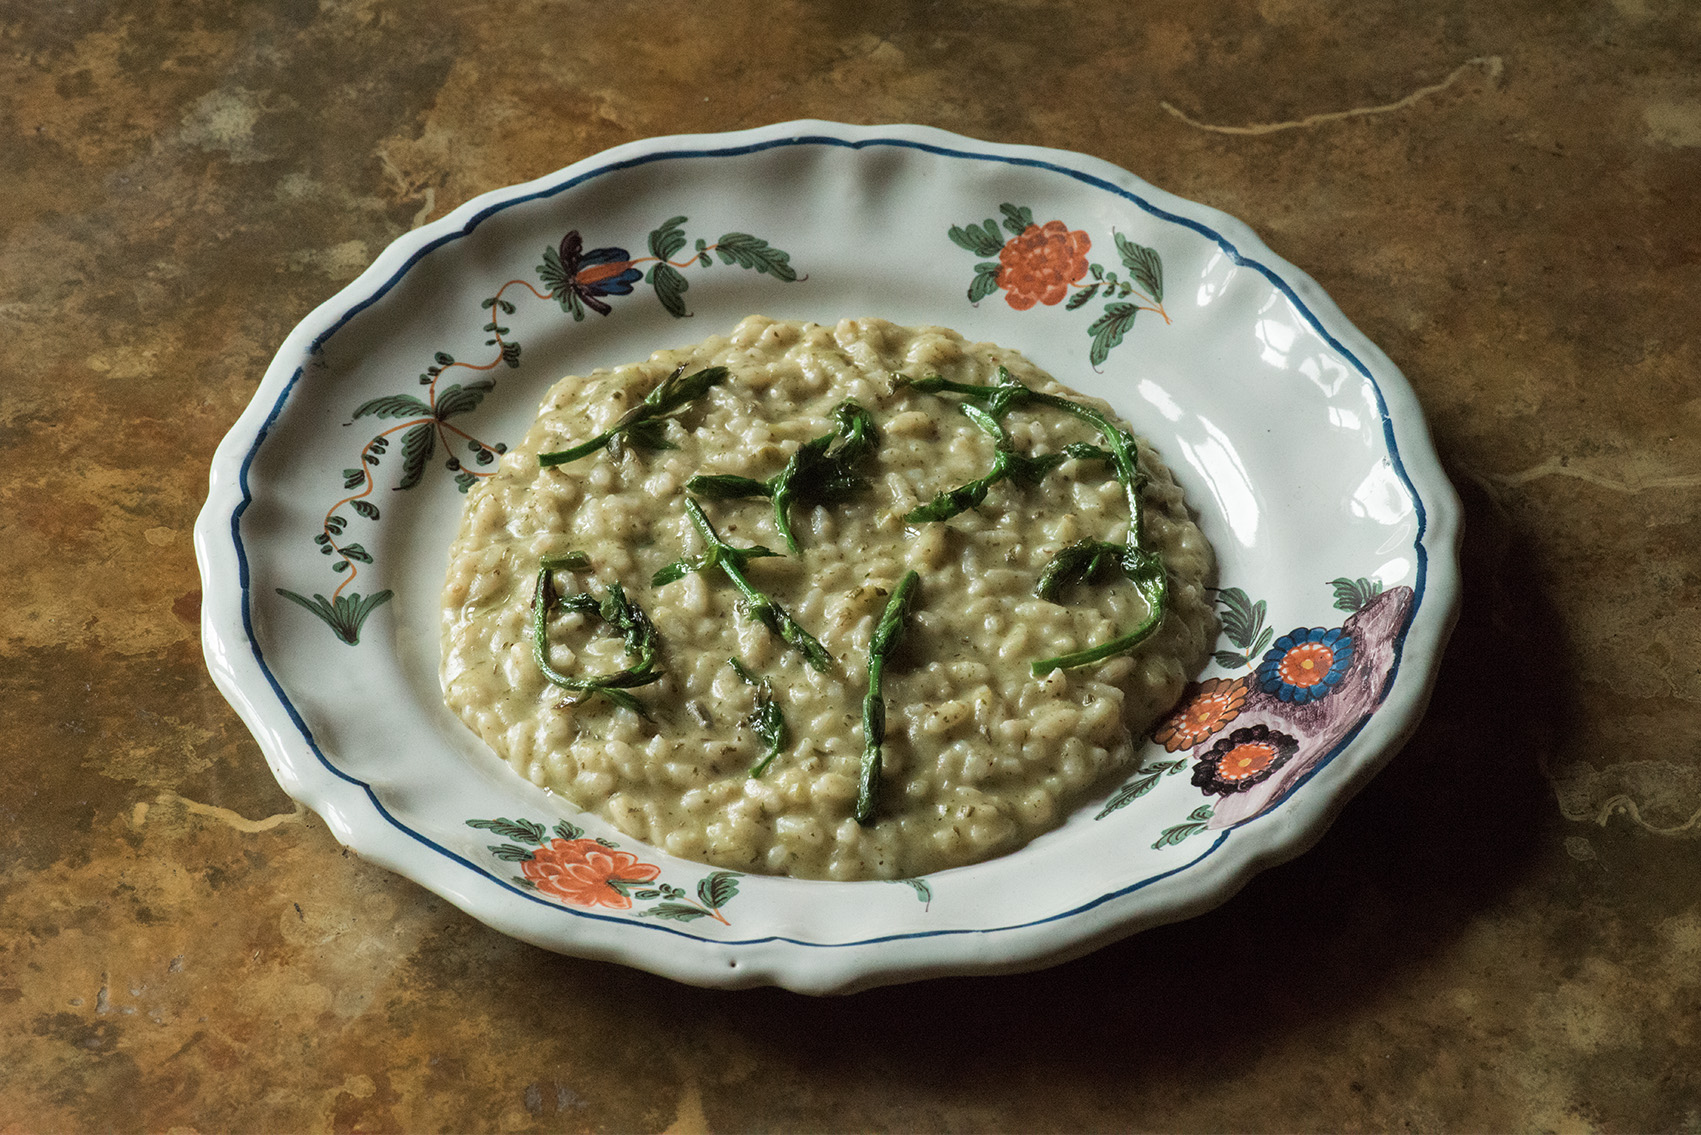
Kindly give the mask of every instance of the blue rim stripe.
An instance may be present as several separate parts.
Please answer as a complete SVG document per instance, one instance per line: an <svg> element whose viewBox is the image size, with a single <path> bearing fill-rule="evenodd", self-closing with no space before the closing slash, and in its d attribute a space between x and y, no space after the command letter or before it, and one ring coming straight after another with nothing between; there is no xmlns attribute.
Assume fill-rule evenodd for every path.
<svg viewBox="0 0 1701 1135"><path fill-rule="evenodd" d="M1157 219L1189 229L1216 245L1234 264L1257 272L1290 301L1308 325L1368 382L1375 394L1390 462L1413 503L1418 528L1413 542L1418 571L1411 608L1393 641L1394 659L1381 694L1385 699L1400 668L1405 640L1424 598L1428 572L1427 511L1400 458L1385 397L1371 371L1331 333L1285 280L1267 266L1242 254L1227 238L1200 222L1168 212L1132 192L1096 176L1043 160L979 153L910 140L886 138L851 140L819 135L806 135L732 147L655 152L606 164L540 190L494 204L474 214L459 230L444 235L417 249L372 295L352 306L308 345L309 355L318 353L338 330L385 295L428 253L469 234L487 218L514 206L551 197L600 176L661 161L700 158L730 158L789 146L832 146L858 150L879 145L911 149L944 157L1032 168L1059 174L1122 198ZM863 946L901 940L1017 931L1058 921L1086 912L1194 867L1223 847L1234 828L1224 829L1197 858L1053 915L998 927L925 930L843 942L813 942L779 936L745 939L710 938L666 925L566 906L523 889L403 823L383 805L371 785L337 768L321 749L262 654L253 627L249 567L239 521L253 500L249 482L250 468L306 368L298 367L275 401L240 466L241 501L232 513L230 527L238 562L243 627L256 662L277 699L320 764L340 780L360 788L379 816L413 839L512 894L573 917L647 929L711 945L736 946L776 943L830 949ZM1294 796L1298 789L1337 758L1369 723L1368 714L1276 802L1246 823L1272 814Z"/></svg>

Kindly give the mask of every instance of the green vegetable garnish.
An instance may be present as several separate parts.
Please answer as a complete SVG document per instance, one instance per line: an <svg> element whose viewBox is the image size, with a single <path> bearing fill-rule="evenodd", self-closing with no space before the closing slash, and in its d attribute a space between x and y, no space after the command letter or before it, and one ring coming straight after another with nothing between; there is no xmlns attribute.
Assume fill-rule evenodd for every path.
<svg viewBox="0 0 1701 1135"><path fill-rule="evenodd" d="M794 555L800 550L789 520L789 507L794 501L800 504L828 503L843 500L865 489L869 483L852 467L879 444L879 433L869 412L851 399L841 402L833 411L835 431L807 441L795 452L781 472L765 482L734 475L698 475L687 482L687 489L707 498L716 499L763 496L771 499L776 525Z"/></svg>
<svg viewBox="0 0 1701 1135"><path fill-rule="evenodd" d="M663 675L654 668L659 644L654 626L642 609L628 600L619 582L609 582L604 599L583 593L558 599L553 582L551 566L540 567L534 592L531 623L534 662L549 682L574 694L574 701L597 694L650 720L646 707L626 690L657 682ZM582 677L567 676L554 669L548 658L548 621L551 610L557 605L597 616L623 637L627 654L637 657L636 664L611 674Z"/></svg>
<svg viewBox="0 0 1701 1135"><path fill-rule="evenodd" d="M563 553L553 554L546 554L539 559L542 567L551 570L561 570L584 571L590 567L590 562L587 555L581 551L574 550Z"/></svg>
<svg viewBox="0 0 1701 1135"><path fill-rule="evenodd" d="M1045 475L1071 455L1066 451L1035 458L1016 452L1011 439L999 420L973 403L964 403L958 409L993 440L995 448L993 465L987 474L956 488L941 492L928 504L919 506L905 516L906 522L930 522L946 520L981 504L993 486L1006 478L1028 486L1039 483Z"/></svg>
<svg viewBox="0 0 1701 1135"><path fill-rule="evenodd" d="M647 449L676 449L665 437L666 416L704 394L707 390L725 380L730 375L726 367L709 367L686 376L682 363L670 376L659 384L639 403L626 412L613 426L585 442L565 450L540 454L538 459L540 467L551 467L569 463L606 447L612 448L618 457L622 444L629 443Z"/></svg>
<svg viewBox="0 0 1701 1135"><path fill-rule="evenodd" d="M1167 574L1160 554L1143 546L1139 491L1145 480L1138 467L1138 440L1095 409L1072 400L1028 389L1001 367L996 386L955 383L936 376L910 381L912 387L923 392L959 394L968 400L963 412L978 406L996 425L1010 409L1028 405L1043 405L1064 411L1092 426L1101 435L1105 446L1068 446L1058 455L1023 461L1052 463L1039 471L1041 475L1066 457L1094 458L1108 461L1124 491L1130 514L1127 538L1122 546L1087 540L1061 550L1043 572L1035 594L1054 602L1067 582L1100 577L1115 568L1131 581L1148 608L1148 615L1138 626L1100 645L1031 663L1031 672L1038 677L1054 670L1081 667L1134 650L1161 625L1167 609ZM936 517L916 515L935 507L955 493L972 493L975 481L912 513L909 519L928 520ZM992 476L1024 476L996 457ZM983 489L979 497L963 507L972 507L986 497ZM996 442L1003 434L1001 425L994 435ZM970 415L984 431L988 427Z"/></svg>
<svg viewBox="0 0 1701 1135"><path fill-rule="evenodd" d="M1162 625L1167 603L1167 576L1161 558L1154 553L1134 553L1140 557L1132 568L1128 566L1131 555L1124 556L1124 572L1148 606L1148 613L1145 619L1133 629L1097 646L1034 662L1029 669L1036 678L1058 669L1070 669L1093 664L1133 651Z"/></svg>
<svg viewBox="0 0 1701 1135"><path fill-rule="evenodd" d="M743 568L750 559L778 556L762 545L738 548L727 543L720 537L695 499L687 495L683 507L708 546L700 555L668 564L654 574L651 586L660 587L711 567L718 567L741 593L741 606L747 614L762 623L802 654L810 666L819 672L828 673L832 664L831 656L821 644L804 630L781 606L749 582Z"/></svg>
<svg viewBox="0 0 1701 1135"><path fill-rule="evenodd" d="M775 758L783 751L789 736L783 713L773 699L773 689L768 679L755 674L738 657L734 656L727 660L739 677L753 688L755 699L754 709L744 722L766 746L765 753L748 772L753 779L761 777Z"/></svg>
<svg viewBox="0 0 1701 1135"><path fill-rule="evenodd" d="M1102 582L1120 569L1124 546L1102 541L1084 539L1061 549L1045 567L1034 590L1035 596L1053 602L1060 602L1061 591L1069 584L1076 582Z"/></svg>
<svg viewBox="0 0 1701 1135"><path fill-rule="evenodd" d="M887 659L900 642L919 579L918 573L911 569L901 580L889 600L872 637L869 649L868 682L863 703L862 718L865 737L857 798L853 815L858 824L869 825L875 811L882 764L882 747L885 734L886 714L882 691L883 673Z"/></svg>

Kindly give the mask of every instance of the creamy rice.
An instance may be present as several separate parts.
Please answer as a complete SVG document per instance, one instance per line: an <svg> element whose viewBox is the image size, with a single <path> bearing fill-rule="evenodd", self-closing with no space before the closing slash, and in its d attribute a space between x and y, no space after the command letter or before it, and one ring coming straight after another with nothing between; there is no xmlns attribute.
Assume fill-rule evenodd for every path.
<svg viewBox="0 0 1701 1135"><path fill-rule="evenodd" d="M849 319L831 327L749 317L728 335L554 386L525 440L468 494L462 531L452 546L444 596L442 682L447 704L520 774L671 854L741 871L836 879L912 877L1006 853L1062 822L1073 807L1132 760L1135 744L1203 663L1215 624L1206 584L1212 556L1167 468L1141 443L1143 536L1169 569L1169 613L1161 628L1131 655L1035 678L1029 663L1101 643L1138 624L1147 608L1130 583L1074 585L1054 604L1032 594L1038 575L1059 548L1084 538L1123 541L1129 520L1124 492L1103 460L1067 460L1036 485L997 483L980 506L941 522L905 523L909 511L989 470L995 446L958 408L963 399L895 384L894 375L992 385L1001 366L1026 385L1109 410L1066 389L1017 354L940 329ZM654 588L655 571L706 546L684 510L686 481L708 472L768 480L806 440L833 432L833 409L847 398L871 411L881 443L860 466L871 487L845 502L790 509L800 554L750 560L746 574L828 650L834 663L825 674L738 606L737 590L714 567ZM589 565L553 573L558 593L604 595L613 581L653 620L662 680L631 690L651 719L595 695L575 701L545 679L532 655L531 602L542 556L582 552ZM863 747L861 713L870 640L891 592L909 569L921 575L904 638L885 670L887 721L879 809L866 827L852 817ZM607 428L682 364L688 373L719 364L731 375L675 414L664 435L677 449L607 448L568 464L540 469L538 454L570 448ZM620 638L587 614L566 609L549 617L549 662L564 675L602 675L632 664ZM1052 408L1013 409L1003 420L1018 452L1037 455L1100 439L1087 424ZM771 682L790 742L760 778L748 774L765 749L746 722L755 694L728 662L734 656ZM787 550L767 499L702 501L724 541Z"/></svg>

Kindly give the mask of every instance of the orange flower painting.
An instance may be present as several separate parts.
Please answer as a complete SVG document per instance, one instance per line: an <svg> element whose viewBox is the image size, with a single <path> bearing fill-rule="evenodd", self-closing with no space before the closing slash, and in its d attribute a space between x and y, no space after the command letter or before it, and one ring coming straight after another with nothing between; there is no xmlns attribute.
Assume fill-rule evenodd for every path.
<svg viewBox="0 0 1701 1135"><path fill-rule="evenodd" d="M522 875L511 877L512 881L569 906L631 912L637 917L685 923L708 919L731 926L722 909L739 894L739 872L716 870L698 879L694 897L684 888L661 880L662 870L604 838L588 838L584 829L563 818L550 828L532 819L499 817L465 820L467 827L496 834L509 842L486 847L499 862L518 865ZM635 909L634 902L649 904Z"/></svg>
<svg viewBox="0 0 1701 1135"><path fill-rule="evenodd" d="M946 234L952 243L982 258L966 291L969 302L977 303L1001 290L1009 306L1017 312L1060 305L1071 313L1096 300L1105 306L1084 328L1092 341L1088 357L1094 368L1100 367L1133 327L1139 312L1149 312L1169 323L1170 317L1163 307L1163 259L1156 248L1140 244L1126 234L1112 230L1111 239L1120 266L1111 268L1088 259L1094 244L1086 231L1073 229L1061 218L1038 222L1031 207L1009 202L1001 203L1002 222L996 218L951 227Z"/></svg>
<svg viewBox="0 0 1701 1135"><path fill-rule="evenodd" d="M1228 795L1244 791L1269 778L1298 752L1298 743L1293 737L1258 723L1248 728L1236 730L1225 739L1218 742L1203 756L1195 767L1191 782L1208 794Z"/></svg>
<svg viewBox="0 0 1701 1135"><path fill-rule="evenodd" d="M1070 231L1062 221L1052 220L1042 225L1031 224L1004 245L999 254L997 286L1005 291L1008 304L1016 310L1028 310L1037 304L1054 305L1062 302L1074 284L1086 276L1089 269L1087 255L1092 245L1085 231Z"/></svg>
<svg viewBox="0 0 1701 1135"><path fill-rule="evenodd" d="M1290 650L1276 665L1275 672L1282 682L1301 688L1313 686L1322 681L1335 660L1335 653L1328 648L1316 643L1307 643Z"/></svg>
<svg viewBox="0 0 1701 1135"><path fill-rule="evenodd" d="M627 910L633 905L630 896L610 882L633 884L652 882L660 875L659 867L641 862L630 852L611 849L592 839L565 840L557 838L539 849L520 865L525 877L542 892L555 896L572 905Z"/></svg>
<svg viewBox="0 0 1701 1135"><path fill-rule="evenodd" d="M1159 724L1152 735L1169 753L1192 748L1214 735L1238 716L1245 702L1250 686L1248 677L1233 679L1212 678L1200 683L1193 697L1181 705Z"/></svg>

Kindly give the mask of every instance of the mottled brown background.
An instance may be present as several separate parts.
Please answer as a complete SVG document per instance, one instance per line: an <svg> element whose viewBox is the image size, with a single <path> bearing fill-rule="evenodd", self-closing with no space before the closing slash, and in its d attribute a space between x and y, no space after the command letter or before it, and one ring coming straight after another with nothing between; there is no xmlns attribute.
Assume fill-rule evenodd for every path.
<svg viewBox="0 0 1701 1135"><path fill-rule="evenodd" d="M1144 1129L1701 1130L1701 538L1697 302L1701 295L1701 8L1687 0L1206 1L1188 4L766 0L410 4L395 0L0 3L0 558L8 599L0 652L0 1130L1107 1130ZM1242 218L1320 282L1410 376L1468 511L1465 608L1424 726L1311 854L1261 877L1222 910L1031 976L926 983L825 1002L769 991L718 994L518 945L348 853L285 797L201 665L191 533L211 456L287 331L401 233L474 196L649 134L739 128L806 115L863 123L918 121L988 139L1084 150Z"/></svg>

